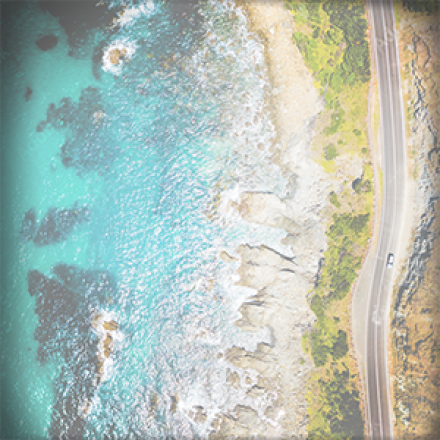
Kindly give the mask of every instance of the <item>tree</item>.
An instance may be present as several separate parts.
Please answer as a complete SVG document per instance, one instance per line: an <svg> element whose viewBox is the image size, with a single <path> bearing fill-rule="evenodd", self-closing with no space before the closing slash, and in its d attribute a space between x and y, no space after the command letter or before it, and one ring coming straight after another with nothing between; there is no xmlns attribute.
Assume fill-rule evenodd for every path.
<svg viewBox="0 0 440 440"><path fill-rule="evenodd" d="M347 353L349 348L348 346L347 339L347 335L345 331L341 330L338 331L338 336L334 344L333 343L332 355L334 360L338 360L345 356Z"/></svg>

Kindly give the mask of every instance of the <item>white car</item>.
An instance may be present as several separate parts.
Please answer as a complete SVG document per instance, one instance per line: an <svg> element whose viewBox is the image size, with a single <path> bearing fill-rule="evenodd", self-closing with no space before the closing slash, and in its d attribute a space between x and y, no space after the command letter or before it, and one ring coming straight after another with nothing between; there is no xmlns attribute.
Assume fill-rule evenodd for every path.
<svg viewBox="0 0 440 440"><path fill-rule="evenodd" d="M391 268L393 266L394 256L391 252L388 256L386 267L389 268Z"/></svg>

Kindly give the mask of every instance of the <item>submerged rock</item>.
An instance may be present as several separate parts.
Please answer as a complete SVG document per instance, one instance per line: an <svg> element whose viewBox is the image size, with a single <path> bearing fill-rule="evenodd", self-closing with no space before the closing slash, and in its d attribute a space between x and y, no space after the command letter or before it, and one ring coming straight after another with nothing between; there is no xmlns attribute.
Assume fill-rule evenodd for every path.
<svg viewBox="0 0 440 440"><path fill-rule="evenodd" d="M92 57L92 71L95 78L99 80L101 76L101 71L100 73L102 59L107 42L103 39L95 48Z"/></svg>
<svg viewBox="0 0 440 440"><path fill-rule="evenodd" d="M114 296L116 293L116 281L109 271L101 270L85 270L73 265L69 265L64 263L59 263L53 267L52 266L51 272L58 277L63 284L69 289L73 291L81 294L90 301L93 297L97 302L103 302L108 298ZM115 323L111 321L108 326L113 327Z"/></svg>
<svg viewBox="0 0 440 440"><path fill-rule="evenodd" d="M53 356L62 356L65 361L59 375L55 380L55 389L54 409L52 413L51 438L81 438L85 424L84 418L90 409L90 403L102 377L102 362L99 357L99 339L92 329L94 312L100 305L103 298L102 286L115 286L107 280L113 280L109 272L103 271L81 269L75 266L60 263L53 268L54 277L48 277L37 270L28 271L28 290L31 296L35 297L35 310L39 318L34 337L39 342L38 355L39 362L44 363ZM113 341L111 336L105 340L106 354L110 355Z"/></svg>
<svg viewBox="0 0 440 440"><path fill-rule="evenodd" d="M46 35L36 40L36 44L40 50L45 51L51 50L52 49L56 46L58 42L58 38L54 35Z"/></svg>
<svg viewBox="0 0 440 440"><path fill-rule="evenodd" d="M67 97L62 99L58 107L53 103L48 107L46 120L40 122L36 128L37 132L42 132L49 125L57 130L66 132L66 141L61 148L61 161L66 168L74 167L79 175L93 171L101 171L108 170L119 150L114 141L114 134L107 120L101 97L101 93L97 88L89 87L83 90L77 103Z"/></svg>
<svg viewBox="0 0 440 440"><path fill-rule="evenodd" d="M22 226L20 232L20 238L22 242L27 242L33 239L36 229L36 215L35 208L30 208L25 214L22 222Z"/></svg>
<svg viewBox="0 0 440 440"><path fill-rule="evenodd" d="M80 298L68 290L63 284L56 280L47 277L37 270L32 270L28 272L28 291L30 295L36 297L36 311L43 323L51 327L55 333L61 324L66 324L67 319L74 314L79 305ZM37 333L39 342L45 342L50 336L48 331Z"/></svg>
<svg viewBox="0 0 440 440"><path fill-rule="evenodd" d="M27 86L25 95L24 95L26 103L27 102L29 101L31 96L33 92L33 90L28 86Z"/></svg>
<svg viewBox="0 0 440 440"><path fill-rule="evenodd" d="M63 1L40 0L39 4L42 10L49 13L58 20L67 35L69 46L74 49L88 41L88 31L94 28L107 25L117 16L117 10L108 8L104 2L88 1L75 2Z"/></svg>
<svg viewBox="0 0 440 440"><path fill-rule="evenodd" d="M41 222L33 242L38 246L43 246L60 242L66 240L69 234L72 233L76 226L89 220L89 209L85 206L79 209L76 203L72 209L64 209L60 210L56 208L50 208Z"/></svg>

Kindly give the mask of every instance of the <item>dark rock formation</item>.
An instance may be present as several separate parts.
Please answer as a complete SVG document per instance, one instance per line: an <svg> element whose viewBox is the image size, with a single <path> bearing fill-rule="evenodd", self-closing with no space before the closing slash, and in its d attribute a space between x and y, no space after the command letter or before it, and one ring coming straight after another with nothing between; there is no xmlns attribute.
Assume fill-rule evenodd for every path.
<svg viewBox="0 0 440 440"><path fill-rule="evenodd" d="M191 2L177 0L177 1L168 2L168 5L172 19L178 27L179 32L187 31L189 27L192 38L200 38L202 30L203 18L198 11L199 9L199 0L195 0Z"/></svg>
<svg viewBox="0 0 440 440"><path fill-rule="evenodd" d="M25 97L25 101L27 102L29 101L31 96L33 92L33 91L28 85L26 91L26 92L24 96Z"/></svg>
<svg viewBox="0 0 440 440"><path fill-rule="evenodd" d="M113 19L116 18L117 11L113 9L109 9L107 5L103 2L97 2L94 0L85 0L80 2L72 1L50 1L40 0L39 4L42 10L49 13L54 17L58 19L60 24L63 28L67 35L69 46L73 49L77 48L82 44L87 41L88 34L91 29L104 26L110 24Z"/></svg>
<svg viewBox="0 0 440 440"><path fill-rule="evenodd" d="M32 240L35 234L36 228L36 213L34 208L30 208L25 214L22 222L22 226L20 232L20 241L25 242Z"/></svg>
<svg viewBox="0 0 440 440"><path fill-rule="evenodd" d="M61 371L55 382L55 397L50 434L51 438L82 438L85 425L84 415L86 410L87 402L91 401L100 381L102 363L99 358L98 351L99 340L91 327L93 309L97 308L108 295L115 294L115 282L109 272L93 270L84 270L74 266L60 263L51 270L57 277L50 278L36 270L28 271L28 290L31 296L35 297L35 309L39 319L34 336L39 343L38 354L38 361L43 364L54 355L61 355L65 361Z"/></svg>
<svg viewBox="0 0 440 440"><path fill-rule="evenodd" d="M108 170L112 163L118 150L114 143L114 134L111 129L111 125L105 119L100 91L96 88L88 87L82 91L81 96L77 104L70 98L63 98L57 108L53 103L48 107L46 120L39 123L37 127L37 132L43 131L49 124L57 130L69 129L66 135L67 140L61 148L61 159L64 167L74 167L79 175L93 171L103 171Z"/></svg>
<svg viewBox="0 0 440 440"><path fill-rule="evenodd" d="M101 302L105 301L110 296L114 296L116 292L116 283L113 277L108 271L100 270L85 270L81 269L76 266L59 263L51 269L52 273L60 279L67 288L75 292L83 294L87 298L91 295Z"/></svg>
<svg viewBox="0 0 440 440"><path fill-rule="evenodd" d="M43 246L60 242L66 240L69 234L73 232L77 225L81 224L89 220L89 209L85 206L79 208L76 203L72 209L64 209L50 208L41 222L33 242L38 246Z"/></svg>
<svg viewBox="0 0 440 440"><path fill-rule="evenodd" d="M104 40L103 40L95 47L94 52L92 58L92 69L94 77L99 80L101 75L101 65L105 47L106 47L108 43Z"/></svg>
<svg viewBox="0 0 440 440"><path fill-rule="evenodd" d="M40 50L45 51L51 50L52 49L56 46L58 42L58 38L54 35L46 35L39 38L36 42L36 44Z"/></svg>

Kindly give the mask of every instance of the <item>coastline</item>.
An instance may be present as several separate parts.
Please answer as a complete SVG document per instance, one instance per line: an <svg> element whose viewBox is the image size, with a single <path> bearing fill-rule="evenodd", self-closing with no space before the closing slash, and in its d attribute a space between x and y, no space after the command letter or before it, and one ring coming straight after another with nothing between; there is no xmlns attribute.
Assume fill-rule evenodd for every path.
<svg viewBox="0 0 440 440"><path fill-rule="evenodd" d="M292 39L294 19L281 0L264 3L247 0L237 0L237 6L245 12L249 28L264 47L264 54L272 93L266 94L266 108L275 127L276 136L270 148L271 157L268 161L278 166L287 184L286 194L245 191L240 194L236 209L243 220L286 231L286 237L280 242L292 250L293 257L286 256L267 246L240 245L236 251L240 258L238 285L252 288L257 293L245 301L239 309L242 317L234 324L244 331L255 331L266 326L271 331L271 344L259 343L254 353L235 345L226 351L225 359L236 367L253 370L258 373L258 384L247 393L253 397L275 393L277 398L266 410L262 419L252 407L241 405L221 417L220 426L211 438L222 438L233 435L244 437L264 434L270 437L282 437L294 433L300 437L307 437L307 423L306 380L315 369L312 359L303 352L302 339L304 332L311 328L316 319L307 302L308 295L313 285L320 261L326 248L326 237L322 214L331 184L329 177L322 168L313 161L308 147L314 136L314 122L324 108L323 101L315 88L314 81ZM231 386L240 386L240 381L230 375Z"/></svg>

